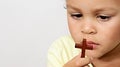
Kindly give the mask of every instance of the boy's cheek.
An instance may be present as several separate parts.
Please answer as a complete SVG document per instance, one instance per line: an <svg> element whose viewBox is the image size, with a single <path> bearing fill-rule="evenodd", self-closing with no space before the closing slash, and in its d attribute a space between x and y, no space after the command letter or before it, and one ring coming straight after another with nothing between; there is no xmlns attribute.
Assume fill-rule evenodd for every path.
<svg viewBox="0 0 120 67"><path fill-rule="evenodd" d="M104 42L100 44L102 44L100 48L98 48L100 52L101 53L98 53L102 55L103 53L103 55L114 49L120 42L120 39L116 38L113 39L113 37L108 37L107 39L107 35L105 39L107 40L102 41ZM111 38L112 38L112 39L111 40Z"/></svg>
<svg viewBox="0 0 120 67"><path fill-rule="evenodd" d="M83 39L81 35L80 37L78 34L78 36L75 34L71 34L73 39L75 43L80 43L82 40Z"/></svg>
<svg viewBox="0 0 120 67"><path fill-rule="evenodd" d="M110 46L100 46L102 47L98 47L96 50L90 51L87 52L87 55L94 58L100 58L101 57L110 51L110 49L108 49L108 47L111 48Z"/></svg>

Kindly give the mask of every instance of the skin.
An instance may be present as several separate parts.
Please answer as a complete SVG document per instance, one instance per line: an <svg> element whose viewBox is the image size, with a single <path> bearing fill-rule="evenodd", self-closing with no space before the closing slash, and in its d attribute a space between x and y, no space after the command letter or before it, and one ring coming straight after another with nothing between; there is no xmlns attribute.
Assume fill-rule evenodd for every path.
<svg viewBox="0 0 120 67"><path fill-rule="evenodd" d="M83 38L85 38L89 41L92 41L99 44L99 46L98 44L94 50L87 50L86 52L86 56L87 54L88 58L78 58L79 55L75 57L63 66L66 67L81 67L89 63L93 63L95 67L107 67L105 66L111 67L110 65L114 64L117 65L113 67L120 67L120 57L119 59L120 53L119 54L120 50L120 16L120 0L86 0L68 0L66 1L67 5L67 8L68 24L71 35L76 43L81 42ZM81 60L84 63L80 63ZM89 58L93 58L92 60Z"/></svg>

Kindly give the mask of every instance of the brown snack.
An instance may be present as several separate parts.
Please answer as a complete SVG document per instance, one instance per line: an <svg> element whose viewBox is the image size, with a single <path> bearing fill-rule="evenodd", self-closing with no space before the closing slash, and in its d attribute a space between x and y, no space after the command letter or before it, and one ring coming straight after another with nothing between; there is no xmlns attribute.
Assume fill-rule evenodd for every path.
<svg viewBox="0 0 120 67"><path fill-rule="evenodd" d="M83 39L82 44L83 45L81 45L77 43L75 44L75 48L82 48L81 57L81 58L85 58L85 50L87 49L92 50L93 48L93 46L88 46L86 42L86 39Z"/></svg>
<svg viewBox="0 0 120 67"><path fill-rule="evenodd" d="M82 50L81 58L85 58L85 51L87 44L86 43L86 39L83 39L82 47L83 45Z"/></svg>
<svg viewBox="0 0 120 67"><path fill-rule="evenodd" d="M78 43L76 43L75 46L75 48L83 48L81 47L83 46ZM86 49L91 50L93 50L93 46L88 46L87 44Z"/></svg>

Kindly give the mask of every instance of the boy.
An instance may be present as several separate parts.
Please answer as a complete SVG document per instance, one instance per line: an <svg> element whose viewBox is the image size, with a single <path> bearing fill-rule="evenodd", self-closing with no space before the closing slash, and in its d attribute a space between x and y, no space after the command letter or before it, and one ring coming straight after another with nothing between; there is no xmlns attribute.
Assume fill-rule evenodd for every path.
<svg viewBox="0 0 120 67"><path fill-rule="evenodd" d="M67 12L68 20L68 24L71 35L72 36L69 36L63 37L55 41L49 50L48 55L48 67L113 67L112 64L115 67L120 67L120 28L120 0L66 0ZM86 50L86 54L85 52L86 57L84 58L80 58L81 54L81 49L79 49L75 48L75 43L81 43L83 39L83 38L87 39L86 43L93 46L93 50Z"/></svg>

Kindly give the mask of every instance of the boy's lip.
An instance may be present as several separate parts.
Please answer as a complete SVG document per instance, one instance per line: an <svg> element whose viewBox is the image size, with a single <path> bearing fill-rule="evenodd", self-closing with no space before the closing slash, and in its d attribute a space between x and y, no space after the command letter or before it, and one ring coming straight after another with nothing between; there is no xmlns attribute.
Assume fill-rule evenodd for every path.
<svg viewBox="0 0 120 67"><path fill-rule="evenodd" d="M86 41L87 46L86 47L87 49L92 50L96 48L99 44L95 42L91 41ZM82 48L82 41L80 44L78 43L75 44L75 47L78 48Z"/></svg>
<svg viewBox="0 0 120 67"><path fill-rule="evenodd" d="M86 41L87 45L88 46L92 46L94 50L97 46L98 44L99 46L99 44L92 41Z"/></svg>
<svg viewBox="0 0 120 67"><path fill-rule="evenodd" d="M99 44L92 41L86 41L87 45L91 44L98 45L99 45Z"/></svg>

